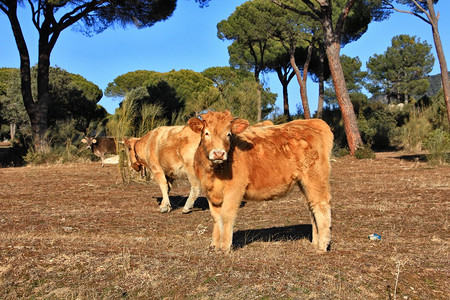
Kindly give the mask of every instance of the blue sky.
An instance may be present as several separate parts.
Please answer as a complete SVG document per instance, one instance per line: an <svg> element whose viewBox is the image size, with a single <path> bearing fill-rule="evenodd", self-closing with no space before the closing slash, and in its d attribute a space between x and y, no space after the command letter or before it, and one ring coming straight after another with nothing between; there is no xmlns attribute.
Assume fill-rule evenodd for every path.
<svg viewBox="0 0 450 300"><path fill-rule="evenodd" d="M194 0L178 0L177 8L172 17L149 28L141 29L130 27L124 29L120 27L108 29L100 34L88 37L70 28L62 33L51 55L51 65L60 67L72 73L79 74L98 85L102 90L118 76L134 70L151 70L161 72L167 72L171 70L189 69L199 72L213 66L228 66L228 41L222 41L217 38L216 24L229 16L245 0L211 0L208 7L201 9ZM435 65L431 75L440 73L431 31L431 26L417 18L406 14L394 13L387 21L371 23L367 32L357 41L343 47L340 53L353 57L358 56L363 63L363 70L369 57L384 53L391 44L392 37L401 34L414 35L433 46L432 52L436 59ZM0 11L0 67L19 67L19 56L8 20L4 14ZM439 1L435 9L440 12L439 29L447 61L450 61L450 1ZM37 33L31 22L30 12L28 7L18 10L33 65L37 63ZM271 91L278 94L277 106L282 110L281 85L275 73L264 74L262 79ZM299 87L294 78L289 85L289 97L291 114L297 110L296 105L300 102ZM318 85L309 80L307 88L310 106L313 111L317 109ZM99 103L112 114L121 100L104 97Z"/></svg>

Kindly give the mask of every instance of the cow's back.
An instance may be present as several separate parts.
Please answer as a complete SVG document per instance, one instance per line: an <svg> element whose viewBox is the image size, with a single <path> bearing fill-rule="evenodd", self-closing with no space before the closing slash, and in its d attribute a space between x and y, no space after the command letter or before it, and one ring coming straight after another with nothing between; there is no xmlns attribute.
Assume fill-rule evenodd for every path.
<svg viewBox="0 0 450 300"><path fill-rule="evenodd" d="M190 149L189 146L193 144L189 138L189 131L193 133L191 129L185 126L164 126L154 129L145 136L141 138L141 142L137 145L136 150L139 157L151 168L152 164L159 164L166 175L173 177L182 177L185 175L184 162L183 157L188 156L193 158L195 150L190 154L184 149ZM199 141L198 137L194 138Z"/></svg>
<svg viewBox="0 0 450 300"><path fill-rule="evenodd" d="M267 199L282 195L309 172L315 172L319 174L329 173L330 167L330 156L333 140L333 136L327 124L320 120L300 120L280 125L263 127L255 127L245 131L235 139L232 157L232 175L233 181L237 181L247 186L246 193L244 197L248 199L261 200Z"/></svg>

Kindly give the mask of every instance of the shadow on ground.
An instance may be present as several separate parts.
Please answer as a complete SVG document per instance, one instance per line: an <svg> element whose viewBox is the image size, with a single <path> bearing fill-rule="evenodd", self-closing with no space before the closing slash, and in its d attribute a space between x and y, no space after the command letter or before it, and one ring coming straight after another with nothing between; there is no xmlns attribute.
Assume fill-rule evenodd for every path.
<svg viewBox="0 0 450 300"><path fill-rule="evenodd" d="M172 207L172 210L177 210L183 208L185 204L188 197L180 195L175 195L177 196L169 196L170 203ZM209 209L208 202L206 197L198 197L194 203L194 206L192 210L205 210ZM162 197L156 197L159 206L162 200Z"/></svg>
<svg viewBox="0 0 450 300"><path fill-rule="evenodd" d="M312 226L309 224L301 224L297 225L282 227L274 227L263 229L242 230L238 231L233 234L233 247L236 249L241 248L254 242L264 242L285 241L290 240L309 239L311 242L312 234Z"/></svg>

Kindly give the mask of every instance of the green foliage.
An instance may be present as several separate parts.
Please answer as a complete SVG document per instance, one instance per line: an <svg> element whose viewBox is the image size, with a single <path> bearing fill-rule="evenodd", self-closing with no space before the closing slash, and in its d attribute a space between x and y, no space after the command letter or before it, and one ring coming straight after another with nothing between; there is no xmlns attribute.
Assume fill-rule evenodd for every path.
<svg viewBox="0 0 450 300"><path fill-rule="evenodd" d="M371 146L365 146L356 150L355 153L355 157L358 159L375 159L376 157L375 152L369 147Z"/></svg>
<svg viewBox="0 0 450 300"><path fill-rule="evenodd" d="M230 57L230 65L234 67L239 67L245 70L253 70L255 78L259 78L259 73L266 68L264 61L271 55L271 49L276 43L271 38L275 29L273 25L269 22L272 13L271 8L275 6L268 1L260 0L248 1L237 7L235 11L225 20L223 20L217 24L218 35L219 39L233 41L232 45L230 45L228 49Z"/></svg>
<svg viewBox="0 0 450 300"><path fill-rule="evenodd" d="M365 104L360 106L359 110L358 125L364 143L371 146L375 149L386 149L393 145L391 142L395 135L396 128L398 123L397 120L397 111L390 109L386 106L380 103L372 103L366 102Z"/></svg>
<svg viewBox="0 0 450 300"><path fill-rule="evenodd" d="M333 156L338 158L346 156L350 154L350 152L348 148L347 147L341 148L335 144L333 145L332 154Z"/></svg>
<svg viewBox="0 0 450 300"><path fill-rule="evenodd" d="M202 73L195 72L190 70L171 71L166 73L146 72L146 79L141 86L135 87L128 91L124 100L116 113L118 119L111 118L108 132L115 132L118 120L123 113L122 108L124 104L128 107L130 122L124 134L130 136L140 136L147 131L161 125L183 125L192 115L211 109L218 110L229 109L236 115L254 120L256 115L258 89L261 89L263 117L270 113L277 97L268 90L262 89L260 85L256 84L254 78L250 72L227 67L216 67L207 69ZM124 86L119 87L118 82L131 82L135 76L135 71L119 76L114 80L116 87L126 91ZM142 75L145 71L140 71Z"/></svg>
<svg viewBox="0 0 450 300"><path fill-rule="evenodd" d="M276 94L272 93L268 89L264 89L260 84L256 83L254 78L250 72L229 67L217 67L207 69L202 73L212 80L220 93L216 100L204 109L224 110L229 109L233 115L248 119L251 122L256 122L256 118L258 101L258 92L261 91L261 115L262 119L272 112L276 99Z"/></svg>
<svg viewBox="0 0 450 300"><path fill-rule="evenodd" d="M150 79L152 75L157 72L152 71L140 70L136 70L138 71L129 72L125 74L119 76L114 79L110 84L109 82L105 90L105 95L109 97L125 97L126 94L136 88L143 86L146 81Z"/></svg>
<svg viewBox="0 0 450 300"><path fill-rule="evenodd" d="M84 151L79 147L85 147L78 142L78 146L77 146L69 141L65 144L59 144L49 148L43 152L37 152L32 149L34 148L29 148L27 153L23 157L24 161L32 165L38 165L49 164L75 162L90 162L93 158L98 159L98 157L94 156L91 151Z"/></svg>
<svg viewBox="0 0 450 300"><path fill-rule="evenodd" d="M443 90L441 89L435 96L431 98L431 104L426 111L427 117L432 124L434 128L441 128L447 131L450 131L449 123L447 117L447 110Z"/></svg>
<svg viewBox="0 0 450 300"><path fill-rule="evenodd" d="M450 133L440 128L438 128L431 132L424 143L424 148L430 151L427 157L428 161L439 164L448 163L450 162Z"/></svg>
<svg viewBox="0 0 450 300"><path fill-rule="evenodd" d="M65 143L67 139L72 139L73 132L79 135L87 132L91 128L95 129L101 125L102 120L106 117L107 113L105 109L96 103L102 98L102 90L96 85L79 75L70 73L60 68L50 68L50 79L48 119L49 131L47 135L53 145ZM0 139L9 138L9 123L15 123L17 128L15 140L25 146L27 146L31 137L31 127L29 118L23 103L20 84L20 75L18 69L10 69L2 68L0 71L0 126L1 124ZM37 94L36 80L37 74L37 69L35 66L32 70L33 93ZM70 131L65 129L66 124L70 124Z"/></svg>
<svg viewBox="0 0 450 300"><path fill-rule="evenodd" d="M23 103L20 91L20 77L19 70L14 68L0 68L0 123L1 127L0 134L0 139L2 140L10 138L10 124L15 124L17 129L16 134L16 139L22 139L31 133L30 122Z"/></svg>
<svg viewBox="0 0 450 300"><path fill-rule="evenodd" d="M432 70L434 63L434 58L431 52L431 47L427 42L422 42L414 36L404 35L399 35L392 38L392 46L387 49L384 54L372 56L367 63L367 67L369 71L369 76L370 82L367 87L372 94L383 92L388 96L389 101L406 102L413 96L425 94L429 86L428 80L424 77Z"/></svg>
<svg viewBox="0 0 450 300"><path fill-rule="evenodd" d="M399 127L404 123L404 119L409 116L409 112L405 109L398 108L389 106L381 103L368 101L365 97L352 99L353 106L358 118L357 122L363 143L376 150L382 150L397 146L399 142L398 133ZM323 118L331 127L335 138L335 143L340 149L347 145L345 132L340 110L335 107L328 107L324 109Z"/></svg>
<svg viewBox="0 0 450 300"><path fill-rule="evenodd" d="M99 33L103 31L107 28L116 25L124 27L129 25L133 25L139 28L150 27L159 21L169 18L172 14L176 7L176 0L125 0L123 1L108 1L102 5L92 5L87 3L92 1L69 1L62 5L58 5L53 9L57 10L61 6L68 5L67 9L74 12L87 10L88 14L83 16L80 20L84 23L84 27L77 28L89 36L93 33ZM210 0L196 0L202 5L206 4ZM77 3L78 7L74 7L73 2ZM91 9L80 9L87 6Z"/></svg>
<svg viewBox="0 0 450 300"><path fill-rule="evenodd" d="M422 113L418 112L413 112L408 121L400 128L400 132L398 137L402 147L408 151L419 151L423 149L423 143L429 135L432 130L432 125L426 117Z"/></svg>
<svg viewBox="0 0 450 300"><path fill-rule="evenodd" d="M58 122L70 119L74 122L74 129L81 132L85 131L93 120L99 121L106 117L107 113L103 107L97 105L97 103L102 97L102 92L98 86L88 81L80 75L72 74L59 68L50 68L50 98L48 114L48 123L49 127L55 126ZM34 69L32 71L38 71Z"/></svg>

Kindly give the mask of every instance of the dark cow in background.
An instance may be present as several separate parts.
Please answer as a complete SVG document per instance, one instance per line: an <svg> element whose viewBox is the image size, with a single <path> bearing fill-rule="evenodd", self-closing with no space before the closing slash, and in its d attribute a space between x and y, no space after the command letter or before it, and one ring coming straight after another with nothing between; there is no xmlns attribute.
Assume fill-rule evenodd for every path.
<svg viewBox="0 0 450 300"><path fill-rule="evenodd" d="M87 148L92 150L93 153L97 156L101 158L102 166L103 168L104 164L104 158L105 154L117 154L117 149L115 139L111 137L85 137L80 141L86 144L87 144Z"/></svg>

